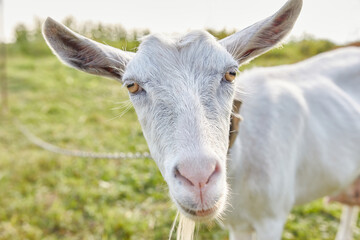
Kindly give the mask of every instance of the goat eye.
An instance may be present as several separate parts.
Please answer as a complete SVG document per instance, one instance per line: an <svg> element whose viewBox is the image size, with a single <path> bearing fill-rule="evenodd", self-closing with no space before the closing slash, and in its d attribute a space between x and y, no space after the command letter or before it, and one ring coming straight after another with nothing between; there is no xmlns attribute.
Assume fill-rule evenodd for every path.
<svg viewBox="0 0 360 240"><path fill-rule="evenodd" d="M135 83L130 83L132 84L128 84L127 87L128 91L131 93L135 93L141 90L141 86L140 88L139 84Z"/></svg>
<svg viewBox="0 0 360 240"><path fill-rule="evenodd" d="M225 76L225 80L229 82L233 82L235 80L236 76L236 71L228 71L227 73L226 71L224 78Z"/></svg>

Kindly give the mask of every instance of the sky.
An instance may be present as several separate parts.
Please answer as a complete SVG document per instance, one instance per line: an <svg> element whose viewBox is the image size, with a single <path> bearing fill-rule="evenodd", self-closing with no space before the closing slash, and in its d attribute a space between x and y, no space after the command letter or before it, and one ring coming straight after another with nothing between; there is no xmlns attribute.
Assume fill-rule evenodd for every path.
<svg viewBox="0 0 360 240"><path fill-rule="evenodd" d="M4 4L3 13L5 40L9 41L13 40L13 28L20 22L32 27L35 17L43 19L49 16L61 22L66 16L73 16L77 22L91 21L112 24L120 24L128 30L136 28L148 29L152 32L169 33L180 33L188 30L210 28L218 30L225 28L229 30L240 30L275 13L287 0L125 0L6 0L2 0ZM343 44L360 40L360 0L303 0L304 4L301 14L289 38L301 38L305 34L318 38L327 39L339 44Z"/></svg>

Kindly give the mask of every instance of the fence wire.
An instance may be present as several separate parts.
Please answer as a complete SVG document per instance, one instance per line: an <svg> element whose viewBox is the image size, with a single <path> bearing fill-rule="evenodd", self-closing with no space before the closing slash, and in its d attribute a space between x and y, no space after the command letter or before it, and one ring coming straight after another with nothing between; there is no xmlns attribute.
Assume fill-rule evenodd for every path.
<svg viewBox="0 0 360 240"><path fill-rule="evenodd" d="M150 159L151 157L150 152L139 152L133 153L115 152L111 153L105 152L93 152L77 150L71 150L59 147L49 143L41 139L30 132L27 127L20 123L19 120L14 120L15 125L19 130L30 142L39 147L50 152L56 153L58 154L76 157L86 158L103 159L142 159L146 158Z"/></svg>

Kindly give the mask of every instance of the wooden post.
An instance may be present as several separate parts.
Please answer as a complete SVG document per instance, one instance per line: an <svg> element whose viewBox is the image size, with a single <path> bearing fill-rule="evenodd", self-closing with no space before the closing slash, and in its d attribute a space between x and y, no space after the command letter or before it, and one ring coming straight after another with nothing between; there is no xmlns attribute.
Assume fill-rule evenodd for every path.
<svg viewBox="0 0 360 240"><path fill-rule="evenodd" d="M0 79L1 97L2 113L7 113L8 109L8 92L7 86L6 65L6 46L4 34L4 10L3 0L0 0Z"/></svg>
<svg viewBox="0 0 360 240"><path fill-rule="evenodd" d="M351 206L343 205L341 220L335 240L352 240L353 238L353 233L354 229L356 226L356 221L358 217L359 211L359 207L357 206Z"/></svg>

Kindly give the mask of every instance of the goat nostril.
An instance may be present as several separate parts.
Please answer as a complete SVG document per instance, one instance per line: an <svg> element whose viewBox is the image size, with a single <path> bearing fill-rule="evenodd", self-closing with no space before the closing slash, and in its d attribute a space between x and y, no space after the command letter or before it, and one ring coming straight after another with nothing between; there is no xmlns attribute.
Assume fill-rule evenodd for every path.
<svg viewBox="0 0 360 240"><path fill-rule="evenodd" d="M214 169L214 170L207 180L205 184L208 184L213 176L217 174L220 170L220 168L218 164L217 164Z"/></svg>
<svg viewBox="0 0 360 240"><path fill-rule="evenodd" d="M176 165L174 172L174 176L175 178L179 178L181 183L182 181L192 186L193 186L195 185L191 182L193 181L191 181L183 175L182 175L177 166Z"/></svg>

